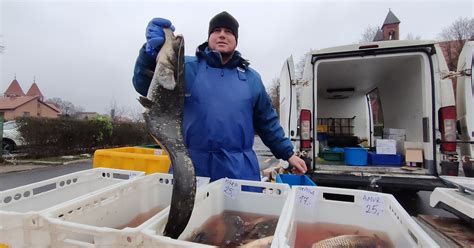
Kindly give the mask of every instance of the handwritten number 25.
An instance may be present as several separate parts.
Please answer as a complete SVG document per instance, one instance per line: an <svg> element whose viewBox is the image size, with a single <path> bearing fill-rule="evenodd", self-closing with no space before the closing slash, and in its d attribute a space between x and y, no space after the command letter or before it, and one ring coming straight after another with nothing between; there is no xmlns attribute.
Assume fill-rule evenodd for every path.
<svg viewBox="0 0 474 248"><path fill-rule="evenodd" d="M366 207L366 211L364 212L371 214L378 214L377 207L377 205L369 205L371 204L364 206Z"/></svg>

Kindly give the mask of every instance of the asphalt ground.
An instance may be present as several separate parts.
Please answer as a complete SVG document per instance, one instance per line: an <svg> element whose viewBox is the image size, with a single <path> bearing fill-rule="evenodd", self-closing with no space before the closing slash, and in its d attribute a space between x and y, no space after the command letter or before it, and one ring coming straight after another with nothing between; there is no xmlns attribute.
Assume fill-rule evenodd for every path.
<svg viewBox="0 0 474 248"><path fill-rule="evenodd" d="M68 164L60 165L33 164L21 165L0 165L0 191L25 185L78 171L92 168L92 159L83 160L68 162ZM394 194L395 197L405 210L412 216L416 216L420 214L445 216L446 217L454 217L454 215L444 210L433 208L429 205L429 198L432 191L421 191L416 194ZM277 165L281 162L273 156L260 139L256 138L254 148L257 154L261 169L263 169Z"/></svg>

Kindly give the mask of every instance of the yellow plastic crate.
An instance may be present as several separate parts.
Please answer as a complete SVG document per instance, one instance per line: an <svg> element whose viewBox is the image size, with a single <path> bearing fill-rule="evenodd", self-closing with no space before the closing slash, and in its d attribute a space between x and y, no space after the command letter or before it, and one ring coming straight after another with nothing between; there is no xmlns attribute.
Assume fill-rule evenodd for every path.
<svg viewBox="0 0 474 248"><path fill-rule="evenodd" d="M317 125L317 132L320 133L327 133L328 129L328 126L327 125L323 125L319 124L321 125Z"/></svg>
<svg viewBox="0 0 474 248"><path fill-rule="evenodd" d="M159 172L160 173L168 173L171 162L168 156L164 150L147 148L131 147L121 147L123 148L101 149L95 151L93 159L93 168L100 167L119 169L142 171L148 174Z"/></svg>

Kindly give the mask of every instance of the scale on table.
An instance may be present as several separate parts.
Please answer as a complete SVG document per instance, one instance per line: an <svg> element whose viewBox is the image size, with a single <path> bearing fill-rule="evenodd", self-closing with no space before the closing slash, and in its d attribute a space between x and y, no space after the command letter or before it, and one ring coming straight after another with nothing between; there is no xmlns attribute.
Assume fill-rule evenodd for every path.
<svg viewBox="0 0 474 248"><path fill-rule="evenodd" d="M466 221L472 225L474 225L474 178L459 177L451 176L439 176L446 184L452 185L457 188L443 188L437 187L432 193L430 197L430 206L443 209L454 214L460 218Z"/></svg>

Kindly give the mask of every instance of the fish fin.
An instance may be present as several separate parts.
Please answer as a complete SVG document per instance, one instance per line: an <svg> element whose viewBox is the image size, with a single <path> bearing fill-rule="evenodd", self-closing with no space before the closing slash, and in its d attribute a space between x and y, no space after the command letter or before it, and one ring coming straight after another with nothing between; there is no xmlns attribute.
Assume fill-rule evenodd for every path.
<svg viewBox="0 0 474 248"><path fill-rule="evenodd" d="M153 102L149 99L146 97L140 96L138 99L138 100L142 106L148 109L152 108Z"/></svg>

